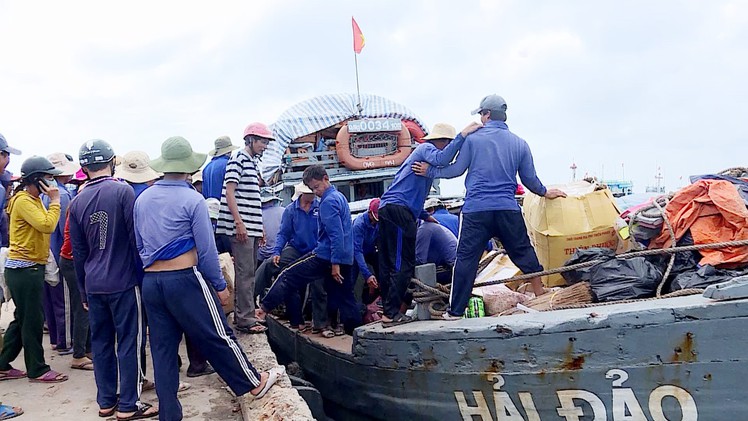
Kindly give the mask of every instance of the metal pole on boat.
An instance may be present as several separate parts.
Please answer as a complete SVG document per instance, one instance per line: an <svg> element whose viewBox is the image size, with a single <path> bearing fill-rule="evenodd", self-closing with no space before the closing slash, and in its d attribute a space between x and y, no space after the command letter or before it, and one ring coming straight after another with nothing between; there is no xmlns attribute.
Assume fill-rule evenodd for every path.
<svg viewBox="0 0 748 421"><path fill-rule="evenodd" d="M361 103L360 89L359 82L359 77L357 59L357 55L358 55L354 50L354 61L355 65L356 81L357 91L358 101L357 106L358 112L358 116L360 117L363 111L363 109Z"/></svg>

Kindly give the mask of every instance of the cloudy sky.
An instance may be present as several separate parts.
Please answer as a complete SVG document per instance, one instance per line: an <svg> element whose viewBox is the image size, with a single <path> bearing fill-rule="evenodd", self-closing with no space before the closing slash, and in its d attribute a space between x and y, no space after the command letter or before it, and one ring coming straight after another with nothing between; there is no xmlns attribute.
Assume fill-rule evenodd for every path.
<svg viewBox="0 0 748 421"><path fill-rule="evenodd" d="M652 183L659 166L670 189L684 183L688 175L748 165L748 82L748 3L740 1L483 1L367 1L225 1L203 2L167 1L0 1L0 132L25 154L10 164L16 171L24 157L61 151L76 155L80 144L93 137L110 141L120 155L136 148L158 157L160 142L172 135L183 135L202 151L210 150L215 137L229 134L237 143L246 124L253 121L273 122L287 107L318 94L356 91L350 18L355 16L367 40L359 61L362 91L385 96L413 109L429 126L443 121L462 129L471 119L469 113L484 95L497 92L509 103L509 128L529 142L540 177L547 185L571 180L570 163L577 163L578 173L633 180L637 191Z"/></svg>

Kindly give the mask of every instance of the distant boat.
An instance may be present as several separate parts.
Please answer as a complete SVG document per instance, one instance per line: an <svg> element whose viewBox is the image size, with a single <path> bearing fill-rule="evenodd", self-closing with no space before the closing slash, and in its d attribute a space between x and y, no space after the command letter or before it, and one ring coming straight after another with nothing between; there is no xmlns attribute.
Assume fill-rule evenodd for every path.
<svg viewBox="0 0 748 421"><path fill-rule="evenodd" d="M666 187L662 183L663 178L662 172L660 167L658 167L657 172L655 176L655 186L646 186L646 193L657 193L662 194L666 193Z"/></svg>
<svg viewBox="0 0 748 421"><path fill-rule="evenodd" d="M633 182L624 180L603 180L602 183L607 185L614 197L620 197L633 194Z"/></svg>

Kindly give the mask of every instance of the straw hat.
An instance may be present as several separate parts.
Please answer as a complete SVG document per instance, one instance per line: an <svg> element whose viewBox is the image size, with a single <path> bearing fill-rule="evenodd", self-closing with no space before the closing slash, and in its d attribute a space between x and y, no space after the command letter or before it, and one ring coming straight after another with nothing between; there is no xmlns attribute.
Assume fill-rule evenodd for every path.
<svg viewBox="0 0 748 421"><path fill-rule="evenodd" d="M157 179L163 175L151 169L149 165L150 159L146 152L138 151L131 151L121 157L121 164L115 167L115 172L114 176L136 184L148 182Z"/></svg>
<svg viewBox="0 0 748 421"><path fill-rule="evenodd" d="M173 136L164 141L161 147L161 157L150 161L150 166L155 170L164 173L180 173L193 174L201 168L207 158L206 154L194 152L189 142L184 138L180 136Z"/></svg>
<svg viewBox="0 0 748 421"><path fill-rule="evenodd" d="M273 201L282 201L282 199L281 198L266 190L262 190L260 195L260 199L262 204L267 203Z"/></svg>
<svg viewBox="0 0 748 421"><path fill-rule="evenodd" d="M438 206L443 204L439 199L435 198L431 197L433 198L429 198L425 201L424 208L425 209L434 208Z"/></svg>
<svg viewBox="0 0 748 421"><path fill-rule="evenodd" d="M426 136L422 138L427 141L434 140L452 140L457 136L456 129L452 126L445 123L438 123L434 125L433 130Z"/></svg>
<svg viewBox="0 0 748 421"><path fill-rule="evenodd" d="M240 147L232 144L231 139L227 136L219 136L214 142L214 149L208 152L208 156L221 156L231 152L240 148Z"/></svg>
<svg viewBox="0 0 748 421"><path fill-rule="evenodd" d="M203 182L202 170L201 172L201 170L191 175L192 184L194 184L198 182Z"/></svg>
<svg viewBox="0 0 748 421"><path fill-rule="evenodd" d="M294 186L294 193L292 197L292 200L296 200L303 194L313 194L313 191L307 186L302 182L300 182Z"/></svg>
<svg viewBox="0 0 748 421"><path fill-rule="evenodd" d="M55 168L61 171L60 176L74 176L80 168L74 161L72 156L64 153L53 153L46 158L55 166Z"/></svg>

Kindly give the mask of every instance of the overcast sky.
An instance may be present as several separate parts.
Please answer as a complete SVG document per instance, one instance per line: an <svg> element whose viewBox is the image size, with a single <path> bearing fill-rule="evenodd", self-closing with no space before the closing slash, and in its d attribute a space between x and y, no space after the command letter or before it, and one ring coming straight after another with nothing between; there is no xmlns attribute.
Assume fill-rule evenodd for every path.
<svg viewBox="0 0 748 421"><path fill-rule="evenodd" d="M570 163L576 162L580 176L586 173L633 180L638 191L653 183L657 168L661 166L668 188L677 188L689 175L748 165L748 82L748 2L738 1L382 1L241 1L233 2L137 1L0 1L0 132L25 155L13 158L10 169L17 170L24 157L61 151L75 155L82 142L96 137L110 141L119 155L136 148L157 157L162 140L180 134L205 153L218 135L229 135L238 144L245 125L253 121L273 122L288 106L319 94L356 91L350 17L355 16L367 40L359 61L361 91L381 95L410 107L430 126L443 121L462 129L471 119L469 113L486 94L498 93L508 101L509 128L530 143L541 180L548 185L571 180Z"/></svg>

